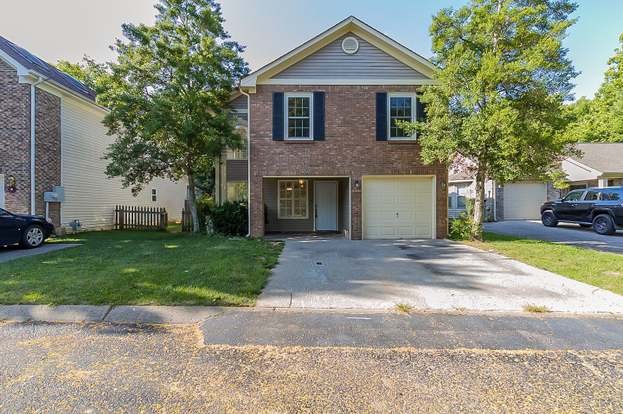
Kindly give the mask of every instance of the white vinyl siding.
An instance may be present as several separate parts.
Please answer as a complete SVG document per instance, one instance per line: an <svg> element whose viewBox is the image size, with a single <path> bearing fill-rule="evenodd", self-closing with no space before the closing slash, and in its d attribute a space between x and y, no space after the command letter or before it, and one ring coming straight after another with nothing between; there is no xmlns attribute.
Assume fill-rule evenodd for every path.
<svg viewBox="0 0 623 414"><path fill-rule="evenodd" d="M350 33L334 41L297 63L291 66L272 78L277 79L384 79L415 80L428 79L425 75L413 69L361 38ZM355 37L359 42L359 50L353 54L346 54L342 49L342 41L347 37Z"/></svg>
<svg viewBox="0 0 623 414"><path fill-rule="evenodd" d="M400 177L365 177L363 181L363 226L364 238L369 239L429 238L434 238L435 207L434 194L434 178L430 177L408 176Z"/></svg>
<svg viewBox="0 0 623 414"><path fill-rule="evenodd" d="M141 193L134 197L129 189L123 189L120 178L108 179L105 173L107 162L103 157L108 147L114 139L106 134L107 130L102 123L104 112L87 103L65 96L62 101L61 122L62 135L61 150L62 159L61 174L62 185L65 190L65 200L61 205L61 225L66 226L73 220L79 220L83 229L107 229L113 226L115 205L146 206L165 207L170 220L179 220L186 196L186 182L175 183L164 179L157 179L147 185ZM157 189L157 203L151 200L151 189Z"/></svg>

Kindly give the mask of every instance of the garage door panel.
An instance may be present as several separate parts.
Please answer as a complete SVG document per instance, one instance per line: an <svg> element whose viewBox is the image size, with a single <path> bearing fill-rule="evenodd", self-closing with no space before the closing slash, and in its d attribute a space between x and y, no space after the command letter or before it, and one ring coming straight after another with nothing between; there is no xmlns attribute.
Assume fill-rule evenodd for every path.
<svg viewBox="0 0 623 414"><path fill-rule="evenodd" d="M372 239L413 238L432 238L433 234L432 228L433 214L433 179L429 177L398 177L378 178L363 179L363 188L364 238Z"/></svg>
<svg viewBox="0 0 623 414"><path fill-rule="evenodd" d="M513 183L504 185L504 218L509 220L516 219L540 219L540 207L547 199L547 189L545 183Z"/></svg>

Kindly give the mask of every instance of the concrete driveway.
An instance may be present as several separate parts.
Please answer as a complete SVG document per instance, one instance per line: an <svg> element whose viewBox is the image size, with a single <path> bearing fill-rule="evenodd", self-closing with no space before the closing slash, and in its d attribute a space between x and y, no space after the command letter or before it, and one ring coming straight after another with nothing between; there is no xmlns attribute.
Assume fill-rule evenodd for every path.
<svg viewBox="0 0 623 414"><path fill-rule="evenodd" d="M79 246L81 244L45 244L40 247L33 249L25 249L18 246L0 246L0 263L7 262L25 257L35 256Z"/></svg>
<svg viewBox="0 0 623 414"><path fill-rule="evenodd" d="M299 239L287 240L282 256L258 302L258 307L292 308L390 309L399 304L405 304L417 309L496 311L521 311L527 305L545 306L553 311L586 313L603 312L623 313L623 297L610 292L550 273L498 255L444 240L394 241L352 241L329 239Z"/></svg>
<svg viewBox="0 0 623 414"><path fill-rule="evenodd" d="M616 235L606 236L597 234L590 228L582 228L578 225L573 224L561 223L558 227L552 228L548 228L542 225L540 221L532 220L522 220L516 221L504 221L493 223L485 223L485 230L490 232L553 242L572 245L599 250L623 254L623 231L617 231Z"/></svg>

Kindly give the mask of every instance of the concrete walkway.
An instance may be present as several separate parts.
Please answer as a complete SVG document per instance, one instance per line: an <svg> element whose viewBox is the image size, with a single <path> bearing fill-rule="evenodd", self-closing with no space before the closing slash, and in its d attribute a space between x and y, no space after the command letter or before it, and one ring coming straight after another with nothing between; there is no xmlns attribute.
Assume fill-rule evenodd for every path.
<svg viewBox="0 0 623 414"><path fill-rule="evenodd" d="M540 221L532 220L513 220L490 223L484 223L485 231L513 236L546 241L615 253L623 254L623 231L619 231L614 235L600 235L596 233L590 228L582 228L577 224L561 223L555 228L544 227Z"/></svg>
<svg viewBox="0 0 623 414"><path fill-rule="evenodd" d="M44 244L43 246L33 249L24 249L17 246L0 246L0 263L8 262L14 260L22 258L40 255L52 252L66 249L80 246L82 244Z"/></svg>
<svg viewBox="0 0 623 414"><path fill-rule="evenodd" d="M199 306L124 306L94 305L61 305L57 306L39 305L0 305L0 320L23 322L27 321L48 322L104 322L134 324L194 324L223 312L223 308L219 307Z"/></svg>
<svg viewBox="0 0 623 414"><path fill-rule="evenodd" d="M279 262L258 301L257 306L271 308L349 309L393 309L398 304L405 304L421 310L522 311L527 305L546 306L550 311L581 313L623 313L623 297L610 292L545 271L502 256L444 240L392 241L365 241L327 240L315 239L288 240Z"/></svg>

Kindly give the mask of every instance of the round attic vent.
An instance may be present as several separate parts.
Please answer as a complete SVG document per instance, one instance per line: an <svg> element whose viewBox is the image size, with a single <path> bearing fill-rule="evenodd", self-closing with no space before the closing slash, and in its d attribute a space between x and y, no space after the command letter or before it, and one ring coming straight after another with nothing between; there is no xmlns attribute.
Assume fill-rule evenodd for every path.
<svg viewBox="0 0 623 414"><path fill-rule="evenodd" d="M343 52L347 54L352 54L350 55L357 53L359 49L359 44L358 40L354 37L347 37L343 39L342 44L342 48Z"/></svg>

